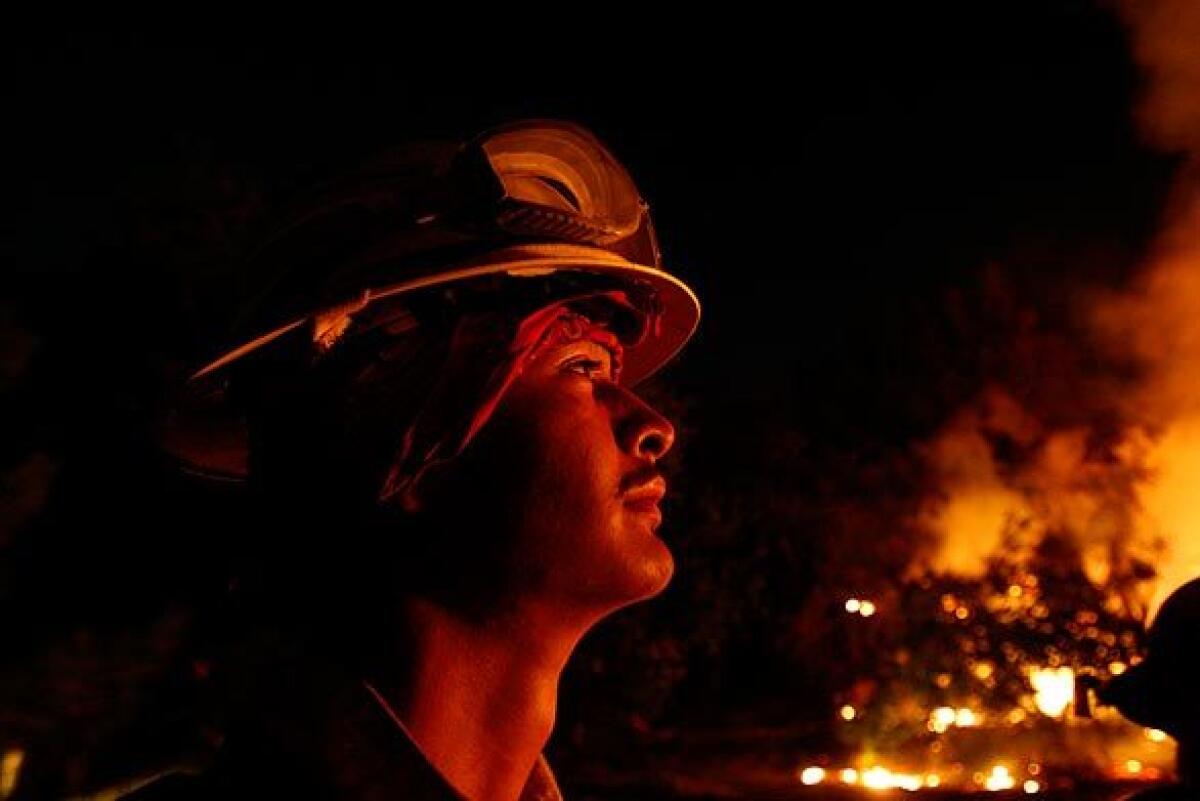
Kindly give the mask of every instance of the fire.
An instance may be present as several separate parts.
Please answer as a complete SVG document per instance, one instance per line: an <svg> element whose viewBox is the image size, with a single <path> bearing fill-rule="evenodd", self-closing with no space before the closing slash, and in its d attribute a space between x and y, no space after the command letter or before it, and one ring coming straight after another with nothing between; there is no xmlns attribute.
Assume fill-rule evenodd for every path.
<svg viewBox="0 0 1200 801"><path fill-rule="evenodd" d="M928 730L936 734L943 734L952 727L965 728L978 727L982 721L982 715L969 708L962 708L956 709L952 707L944 706L934 709L929 715L926 726Z"/></svg>
<svg viewBox="0 0 1200 801"><path fill-rule="evenodd" d="M936 763L923 765L913 762L912 751L897 764L890 764L873 749L862 752L854 763L855 767L824 767L814 764L796 770L796 776L801 784L812 787L829 783L875 791L900 790L911 792L923 790L976 793L987 792L1046 793L1057 782L1066 786L1081 779L1096 780L1102 777L1108 780L1154 782L1169 774L1171 754L1168 749L1153 747L1148 750L1130 751L1141 737L1136 728L1128 727L1127 735L1133 734L1134 740L1124 739L1115 744L1124 754L1118 761L1098 766L1100 772L1082 776L1076 772L1077 765L1061 764L1056 768L1018 755L1025 747L1008 743L1002 749L994 749L990 755L967 761L951 757L948 749L931 749ZM1045 727L1058 725L1046 720ZM1005 736L996 731L993 736Z"/></svg>
<svg viewBox="0 0 1200 801"><path fill-rule="evenodd" d="M923 772L893 769L873 761L866 761L871 766L861 770L849 767L838 770L809 766L798 772L799 781L806 786L816 786L834 778L847 786L855 786L874 791L900 790L915 792L924 789L1002 792L1017 789L1027 794L1041 793L1047 786L1039 764L1031 762L1018 771L1003 762L995 762L972 773L959 764L951 765L947 776L935 771ZM1123 776L1147 779L1157 778L1160 774L1150 769L1143 770L1141 764L1132 759L1124 768Z"/></svg>
<svg viewBox="0 0 1200 801"><path fill-rule="evenodd" d="M876 604L869 600L854 598L850 598L845 601L844 607L845 611L850 614L857 614L865 618L873 616L877 610Z"/></svg>
<svg viewBox="0 0 1200 801"><path fill-rule="evenodd" d="M805 768L801 771L799 776L801 783L807 786L811 786L819 784L826 778L826 771L822 768L818 766L811 766Z"/></svg>
<svg viewBox="0 0 1200 801"><path fill-rule="evenodd" d="M980 721L980 715L968 708L961 708L955 711L955 725L961 728L967 728L979 725Z"/></svg>
<svg viewBox="0 0 1200 801"><path fill-rule="evenodd" d="M862 773L862 785L873 790L880 790L901 789L912 792L921 788L924 783L923 779L920 775L904 773L895 773L881 766L875 765Z"/></svg>
<svg viewBox="0 0 1200 801"><path fill-rule="evenodd" d="M1035 691L1035 702L1039 711L1050 717L1059 718L1063 716L1067 707L1073 702L1075 672L1067 666L1058 668L1034 668L1030 670L1030 682Z"/></svg>
<svg viewBox="0 0 1200 801"><path fill-rule="evenodd" d="M1200 7L1192 0L1164 0L1154 3L1121 2L1137 57L1148 77L1141 122L1184 163L1168 208L1170 216L1136 277L1119 290L1080 285L1069 331L1036 322L1047 310L1017 287L999 287L1015 312L1030 312L1030 325L1013 328L1020 370L998 369L935 433L913 447L932 482L914 518L933 548L917 552L906 583L922 590L900 603L885 595L892 609L922 609L893 659L895 679L871 676L874 696L855 695L856 735L878 748L883 735L894 736L908 749L928 746L938 767L958 765L937 779L943 788L973 783L973 789L1049 794L1061 763L1078 772L1081 763L1110 778L1149 780L1168 768L1171 747L1166 734L1099 715L1094 722L1059 732L1073 702L1076 669L1106 680L1137 666L1145 625L1166 595L1200 571L1200 505L1194 488L1200 467L1200 278L1200 53L1178 46L1200 34ZM872 750L848 783L876 788L895 787L898 774L876 763ZM960 732L964 727L988 730L982 736L1005 747L980 756L981 732ZM864 599L846 601L846 612L869 618ZM1064 742L1074 751L1061 761L1047 744ZM1022 766L1016 755L1032 753L1044 764ZM1054 334L1044 361L1039 352L1043 332ZM1064 370L1067 382L1036 381ZM1024 736L1044 750L1023 749ZM1082 355L1086 371L1070 366Z"/></svg>
<svg viewBox="0 0 1200 801"><path fill-rule="evenodd" d="M1131 616L1142 618L1183 582L1200 574L1200 505L1195 499L1194 478L1200 470L1200 316L1200 168L1200 54L1185 45L1200 35L1200 7L1192 0L1162 0L1153 3L1115 2L1128 25L1133 54L1146 76L1137 121L1150 142L1182 158L1164 223L1136 277L1120 290L1081 285L1076 292L1081 304L1068 313L1082 324L1072 332L1069 346L1104 374L1094 378L1083 374L1052 399L1020 386L1006 389L1002 372L919 450L938 481L922 517L926 529L941 536L942 546L913 569L979 578L991 556L1027 549L1049 536L1069 538L1076 548L1081 569L1097 587L1126 581L1124 592ZM1023 370L1049 374L1055 365L1034 363ZM1139 565L1153 566L1156 575L1151 582L1139 574ZM1080 413L1063 415L1063 401Z"/></svg>
<svg viewBox="0 0 1200 801"><path fill-rule="evenodd" d="M1015 780L1010 773L1007 767L1000 765L996 765L992 767L991 771L985 778L983 784L985 788L990 791L998 791L1012 789L1015 785Z"/></svg>
<svg viewBox="0 0 1200 801"><path fill-rule="evenodd" d="M929 730L939 734L946 732L956 722L956 711L950 707L940 707L931 712L927 726Z"/></svg>

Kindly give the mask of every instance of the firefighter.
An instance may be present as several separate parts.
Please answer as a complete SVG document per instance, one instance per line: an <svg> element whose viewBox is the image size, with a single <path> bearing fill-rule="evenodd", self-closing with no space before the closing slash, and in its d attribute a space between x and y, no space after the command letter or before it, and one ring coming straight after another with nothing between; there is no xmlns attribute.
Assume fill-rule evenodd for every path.
<svg viewBox="0 0 1200 801"><path fill-rule="evenodd" d="M163 777L134 793L137 799L231 797L380 798L550 801L561 796L541 751L552 730L558 677L582 634L614 610L660 593L671 577L674 559L659 532L665 483L658 464L675 439L672 424L632 389L674 356L696 328L700 308L691 289L664 269L648 210L625 169L590 132L572 123L532 120L502 126L461 144L402 148L319 190L253 257L253 274L266 278L227 346L196 370L162 432L164 445L190 473L245 484L261 513L252 524L239 523L239 635L233 635L211 674L229 705L221 721L221 746L207 762Z"/></svg>

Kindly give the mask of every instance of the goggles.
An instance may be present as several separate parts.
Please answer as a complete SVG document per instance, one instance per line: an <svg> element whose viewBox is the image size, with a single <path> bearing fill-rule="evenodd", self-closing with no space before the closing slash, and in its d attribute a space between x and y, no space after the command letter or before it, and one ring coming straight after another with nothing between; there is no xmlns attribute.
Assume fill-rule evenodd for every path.
<svg viewBox="0 0 1200 801"><path fill-rule="evenodd" d="M379 300L412 294L413 303L432 296L460 299L493 286L547 288L546 304L570 295L610 289L621 289L652 325L644 337L627 347L622 383L632 386L672 358L695 331L700 307L690 288L665 271L648 208L626 170L590 132L569 122L530 120L498 127L462 144L436 143L404 147L319 190L310 201L292 211L247 263L244 285L258 288L228 330L234 334L220 355L192 374L167 427L172 451L201 471L236 475L242 471L215 466L218 451L243 448L244 432L222 436L220 418L239 413L228 405L227 367L283 337L307 333L311 355L347 346ZM285 348L284 353L304 353L302 348ZM216 421L205 431L204 416Z"/></svg>
<svg viewBox="0 0 1200 801"><path fill-rule="evenodd" d="M490 206L480 206L497 229L513 235L601 247L636 263L658 268L663 262L648 209L627 171L591 133L576 125L553 121L526 121L494 129L467 143L456 159L454 169L464 182L490 183Z"/></svg>

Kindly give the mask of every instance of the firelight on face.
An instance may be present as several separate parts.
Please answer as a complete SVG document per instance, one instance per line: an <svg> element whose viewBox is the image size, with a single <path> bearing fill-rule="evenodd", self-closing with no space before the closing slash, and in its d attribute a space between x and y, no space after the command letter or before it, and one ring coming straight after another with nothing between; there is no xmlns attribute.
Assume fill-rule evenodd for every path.
<svg viewBox="0 0 1200 801"><path fill-rule="evenodd" d="M613 381L612 354L596 340L581 338L552 345L533 358L509 386L492 417L464 453L445 470L454 489L442 497L441 510L451 517L470 517L487 508L501 579L515 595L548 599L592 612L603 612L659 593L673 574L673 557L657 533L666 485L655 463L670 449L675 434L671 424L628 389Z"/></svg>

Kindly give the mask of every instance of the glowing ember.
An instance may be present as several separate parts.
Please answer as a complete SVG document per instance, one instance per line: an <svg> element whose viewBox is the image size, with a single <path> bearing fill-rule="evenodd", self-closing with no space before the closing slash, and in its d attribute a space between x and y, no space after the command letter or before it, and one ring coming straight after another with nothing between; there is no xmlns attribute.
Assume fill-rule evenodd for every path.
<svg viewBox="0 0 1200 801"><path fill-rule="evenodd" d="M995 765L983 782L985 789L992 791L998 791L1012 789L1015 785L1015 781L1006 766L1000 765Z"/></svg>
<svg viewBox="0 0 1200 801"><path fill-rule="evenodd" d="M973 671L976 677L982 681L985 681L993 675L994 671L994 666L989 662L984 661L974 664Z"/></svg>
<svg viewBox="0 0 1200 801"><path fill-rule="evenodd" d="M948 730L956 722L956 711L950 707L939 707L930 714L928 727L931 731L940 734Z"/></svg>
<svg viewBox="0 0 1200 801"><path fill-rule="evenodd" d="M901 789L912 792L920 789L923 783L921 776L912 774L895 773L881 766L876 765L865 771L862 775L862 785L873 790L880 790Z"/></svg>
<svg viewBox="0 0 1200 801"><path fill-rule="evenodd" d="M981 724L982 716L973 710L966 708L955 709L947 706L935 708L930 714L926 726L928 730L937 734L942 734L952 727L967 728L976 727Z"/></svg>
<svg viewBox="0 0 1200 801"><path fill-rule="evenodd" d="M1030 670L1030 682L1035 692L1035 702L1039 711L1050 717L1060 718L1074 698L1074 671L1068 667L1058 668L1035 668Z"/></svg>
<svg viewBox="0 0 1200 801"><path fill-rule="evenodd" d="M980 716L972 710L968 708L961 708L955 711L955 726L962 728L966 728L978 726L980 721Z"/></svg>
<svg viewBox="0 0 1200 801"><path fill-rule="evenodd" d="M1165 732L1157 729L1149 728L1145 730L1146 737L1153 742L1164 742L1168 736Z"/></svg>
<svg viewBox="0 0 1200 801"><path fill-rule="evenodd" d="M924 790L981 792L1002 792L1011 791L1035 794L1047 792L1049 785L1042 765L1036 762L1024 763L1022 768L1015 773L1010 763L994 762L972 769L957 761L944 763L945 772L895 770L873 761L873 756L860 755L859 764L870 764L869 768L860 771L854 768L827 769L814 765L797 770L796 776L803 785L814 786L829 782L838 782L849 787L857 786L871 791L903 790L911 793ZM1129 780L1154 781L1161 779L1165 772L1138 759L1130 759L1111 766L1110 778ZM997 754L993 758L1005 758Z"/></svg>
<svg viewBox="0 0 1200 801"><path fill-rule="evenodd" d="M871 789L893 789L891 772L879 766L874 766L865 771L862 776L862 781L863 785Z"/></svg>
<svg viewBox="0 0 1200 801"><path fill-rule="evenodd" d="M839 713L842 719L846 721L851 721L855 719L857 712L853 706L849 705L843 705L840 710Z"/></svg>
<svg viewBox="0 0 1200 801"><path fill-rule="evenodd" d="M826 772L823 768L816 766L811 766L803 769L800 773L799 777L802 784L809 786L820 784L826 778Z"/></svg>
<svg viewBox="0 0 1200 801"><path fill-rule="evenodd" d="M991 561L982 576L955 577L930 573L904 586L902 596L888 601L906 613L888 623L907 632L882 662L876 658L881 631L870 625L846 627L854 661L877 672L852 683L852 667L834 713L850 700L854 723L837 727L862 749L852 764L859 772L855 781L841 786L896 790L917 783L903 778L911 772L923 792L1021 793L1052 794L1052 781L1152 780L1152 771L1167 771L1171 753L1148 730L1132 726L1105 709L1088 723L1067 719L1074 701L1077 669L1100 683L1135 666L1145 629L1111 589L1093 585L1077 573L1055 581L1038 579L1035 570L1057 576L1069 556L1051 551ZM860 617L867 601L855 593ZM1142 764L1140 772L1129 769L1127 759ZM837 767L826 781L837 781Z"/></svg>
<svg viewBox="0 0 1200 801"><path fill-rule="evenodd" d="M845 601L844 607L846 612L852 614L858 614L865 618L873 616L877 612L877 608L873 601L855 598L851 598Z"/></svg>

